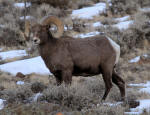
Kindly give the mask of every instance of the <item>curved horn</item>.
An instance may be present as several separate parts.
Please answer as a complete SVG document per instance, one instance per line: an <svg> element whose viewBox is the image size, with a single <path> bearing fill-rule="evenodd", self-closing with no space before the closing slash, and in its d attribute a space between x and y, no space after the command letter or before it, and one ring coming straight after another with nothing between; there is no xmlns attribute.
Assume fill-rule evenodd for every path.
<svg viewBox="0 0 150 115"><path fill-rule="evenodd" d="M49 25L54 24L57 28L57 32L56 33L52 33L53 36L57 38L60 38L58 37L62 36L64 30L64 26L61 20L54 16L47 16L43 18L41 22L42 25Z"/></svg>

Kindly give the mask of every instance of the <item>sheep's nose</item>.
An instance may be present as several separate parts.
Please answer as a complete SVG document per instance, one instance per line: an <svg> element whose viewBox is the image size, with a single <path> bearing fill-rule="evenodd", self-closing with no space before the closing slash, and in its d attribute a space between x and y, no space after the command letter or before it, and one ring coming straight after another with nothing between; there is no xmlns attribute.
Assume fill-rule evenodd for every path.
<svg viewBox="0 0 150 115"><path fill-rule="evenodd" d="M36 43L36 42L39 40L35 39L32 41Z"/></svg>

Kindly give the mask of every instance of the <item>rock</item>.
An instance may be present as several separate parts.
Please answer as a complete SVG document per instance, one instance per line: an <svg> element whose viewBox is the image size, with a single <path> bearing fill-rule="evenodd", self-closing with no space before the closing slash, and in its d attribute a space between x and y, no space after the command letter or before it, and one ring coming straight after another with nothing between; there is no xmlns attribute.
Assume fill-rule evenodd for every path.
<svg viewBox="0 0 150 115"><path fill-rule="evenodd" d="M31 90L35 93L42 92L46 87L43 83L37 82L33 83L31 86Z"/></svg>
<svg viewBox="0 0 150 115"><path fill-rule="evenodd" d="M25 78L25 75L20 72L19 71L16 75L16 77L21 78Z"/></svg>
<svg viewBox="0 0 150 115"><path fill-rule="evenodd" d="M5 89L4 86L0 86L0 91L1 91Z"/></svg>
<svg viewBox="0 0 150 115"><path fill-rule="evenodd" d="M130 108L137 108L135 107L139 106L140 102L135 100L130 100L128 101L129 107Z"/></svg>

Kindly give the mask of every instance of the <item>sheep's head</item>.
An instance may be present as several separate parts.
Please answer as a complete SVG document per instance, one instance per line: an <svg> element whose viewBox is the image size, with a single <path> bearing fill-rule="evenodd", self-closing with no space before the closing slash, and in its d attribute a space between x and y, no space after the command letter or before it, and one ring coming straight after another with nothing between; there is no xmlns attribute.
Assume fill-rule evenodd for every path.
<svg viewBox="0 0 150 115"><path fill-rule="evenodd" d="M29 36L31 40L32 40L35 45L43 44L43 43L47 42L48 39L52 39L47 37L50 37L47 35L51 34L47 31L49 31L48 27L44 25L37 24L33 26L32 26Z"/></svg>
<svg viewBox="0 0 150 115"><path fill-rule="evenodd" d="M37 24L37 23L32 26L28 27L30 26L27 26L26 29L28 33L26 33L30 38L36 45L45 43L45 41L46 43L48 39L59 38L63 33L64 27L62 21L60 21L57 17L53 16L47 16L43 18L40 23Z"/></svg>

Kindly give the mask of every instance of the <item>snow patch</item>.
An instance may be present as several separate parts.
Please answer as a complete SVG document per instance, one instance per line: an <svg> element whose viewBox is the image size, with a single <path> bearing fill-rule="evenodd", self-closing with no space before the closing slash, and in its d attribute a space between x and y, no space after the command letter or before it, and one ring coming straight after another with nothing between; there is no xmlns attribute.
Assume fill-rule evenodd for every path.
<svg viewBox="0 0 150 115"><path fill-rule="evenodd" d="M135 84L128 84L128 86L138 87L142 87L144 88L140 88L139 92L144 92L150 94L150 81L147 81L147 83L143 83Z"/></svg>
<svg viewBox="0 0 150 115"><path fill-rule="evenodd" d="M29 59L22 60L8 63L1 65L0 66L0 70L3 71L11 73L12 75L16 75L19 71L20 72L26 75L27 74L36 73L46 75L51 74L47 67L46 66L44 62L40 56L37 57Z"/></svg>
<svg viewBox="0 0 150 115"><path fill-rule="evenodd" d="M129 114L133 115L134 114L139 115L143 113L143 110L147 110L145 111L150 112L150 99L145 99L143 100L139 100L140 103L139 106L135 107L137 108L132 108L131 107L130 112L125 112L125 114ZM145 88L140 88L139 91L140 92L145 92L150 94L150 81L149 81L146 83L132 84L127 85L129 86L140 87L144 87Z"/></svg>
<svg viewBox="0 0 150 115"><path fill-rule="evenodd" d="M99 27L104 25L100 22L95 22L94 24L93 22L93 27Z"/></svg>
<svg viewBox="0 0 150 115"><path fill-rule="evenodd" d="M150 94L150 81L147 82L147 83L143 85L145 88L141 88L140 91L141 92L145 92L149 94Z"/></svg>
<svg viewBox="0 0 150 115"><path fill-rule="evenodd" d="M0 48L0 53L3 49L4 48Z"/></svg>
<svg viewBox="0 0 150 115"><path fill-rule="evenodd" d="M15 3L14 6L20 8L24 8L25 6L25 4L23 3ZM30 4L32 3L28 2L26 3L26 7L28 7L32 5Z"/></svg>
<svg viewBox="0 0 150 115"><path fill-rule="evenodd" d="M129 63L135 63L139 61L141 56L139 56L138 56L134 58L129 61ZM142 56L147 57L149 56L146 54L145 54L143 55Z"/></svg>
<svg viewBox="0 0 150 115"><path fill-rule="evenodd" d="M95 36L100 34L100 32L96 31L94 32L86 33L84 34L80 34L73 37L77 38L85 38Z"/></svg>
<svg viewBox="0 0 150 115"><path fill-rule="evenodd" d="M1 52L0 51L0 56L2 60L10 59L13 58L18 57L27 56L28 55L25 50L11 50L13 51Z"/></svg>
<svg viewBox="0 0 150 115"><path fill-rule="evenodd" d="M32 19L34 17L30 16L26 16L26 19ZM20 20L23 20L24 18L24 16L20 17Z"/></svg>
<svg viewBox="0 0 150 115"><path fill-rule="evenodd" d="M123 16L125 17L117 18L114 20L121 22L126 21L131 17L129 16Z"/></svg>
<svg viewBox="0 0 150 115"><path fill-rule="evenodd" d="M104 12L106 8L106 4L104 3L98 3L94 5L94 6L82 8L83 9L73 10L72 15L71 13L72 18L76 18L89 19L93 19L93 16L99 15L100 13Z"/></svg>
<svg viewBox="0 0 150 115"><path fill-rule="evenodd" d="M140 56L138 56L134 58L129 61L131 63L135 63L139 61L140 60Z"/></svg>
<svg viewBox="0 0 150 115"><path fill-rule="evenodd" d="M133 24L134 21L132 20L128 21L120 22L119 23L112 26L119 28L117 29L123 30L124 28L124 30L129 28L130 25Z"/></svg>
<svg viewBox="0 0 150 115"><path fill-rule="evenodd" d="M140 104L140 105L135 108L131 108L130 111L132 112L124 112L127 114L131 114L136 113L134 114L139 115L143 113L143 110L146 110L148 113L150 110L150 99L146 99L142 100L139 100Z"/></svg>
<svg viewBox="0 0 150 115"><path fill-rule="evenodd" d="M130 83L132 84L128 84L128 86L139 87L145 87L145 84L144 83L134 84Z"/></svg>
<svg viewBox="0 0 150 115"><path fill-rule="evenodd" d="M147 88L142 88L141 87L140 92L145 92L150 94L150 87L145 87Z"/></svg>
<svg viewBox="0 0 150 115"><path fill-rule="evenodd" d="M40 93L36 93L33 97L33 101L36 102L37 102L38 98L42 96L44 94Z"/></svg>
<svg viewBox="0 0 150 115"><path fill-rule="evenodd" d="M7 100L0 99L0 109L1 111L4 107L4 101L5 101Z"/></svg>
<svg viewBox="0 0 150 115"><path fill-rule="evenodd" d="M138 10L145 12L149 12L150 10L150 8L148 7L144 7L146 8L141 8Z"/></svg>
<svg viewBox="0 0 150 115"><path fill-rule="evenodd" d="M17 81L17 83L15 84L20 85L24 85L24 82L22 81Z"/></svg>
<svg viewBox="0 0 150 115"><path fill-rule="evenodd" d="M108 102L109 103L104 103L102 104L106 105L113 107L111 106L117 106L123 103L123 102L110 103Z"/></svg>
<svg viewBox="0 0 150 115"><path fill-rule="evenodd" d="M0 23L0 27L3 28L6 26L1 24Z"/></svg>

